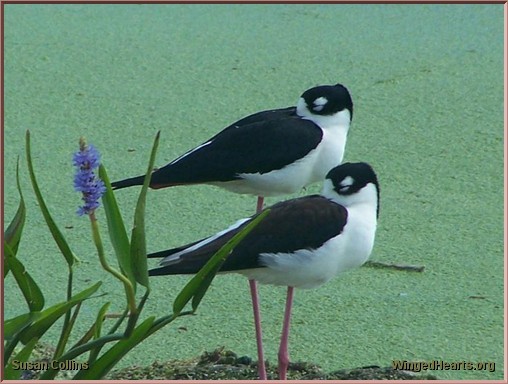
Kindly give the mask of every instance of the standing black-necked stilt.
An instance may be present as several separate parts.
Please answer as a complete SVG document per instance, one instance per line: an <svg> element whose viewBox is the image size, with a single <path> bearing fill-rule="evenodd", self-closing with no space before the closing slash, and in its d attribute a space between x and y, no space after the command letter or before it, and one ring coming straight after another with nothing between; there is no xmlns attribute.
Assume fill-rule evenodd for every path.
<svg viewBox="0 0 508 384"><path fill-rule="evenodd" d="M363 163L346 163L332 169L327 175L321 195L308 196L277 203L271 207L269 213L230 254L221 268L220 272L235 272L245 275L251 281L258 281L263 284L282 285L288 287L282 335L279 352L279 379L285 380L289 362L288 339L293 293L293 288L311 288L319 286L338 274L361 265L368 259L373 248L379 210L379 185L376 175L370 165ZM150 275L193 274L200 270L215 253L250 221L253 217L240 220L228 228L210 237L177 248L150 254L149 257L164 257L160 267L150 271Z"/></svg>
<svg viewBox="0 0 508 384"><path fill-rule="evenodd" d="M165 166L153 172L150 187L156 189L179 185L198 184L210 184L219 186L236 193L251 194L264 197L292 193L311 183L323 180L329 170L342 162L348 132L353 112L353 106L349 91L343 86L338 84L314 87L303 93L296 107L263 111L246 117L234 123L207 141L184 154ZM114 190L143 184L144 175L111 183Z"/></svg>
<svg viewBox="0 0 508 384"><path fill-rule="evenodd" d="M210 184L219 186L236 193L251 194L258 196L256 212L261 212L263 205L264 197L296 192L306 185L323 180L330 169L342 162L349 128L353 114L353 103L347 88L340 84L319 86L309 89L302 94L296 107L262 111L248 116L232 124L207 141L192 149L165 166L152 173L150 187L155 189L179 185L200 184ZM259 309L256 282L252 278L249 282L253 306L258 347L259 369L261 380L266 378L263 354ZM143 184L144 176L139 176L111 183L114 190Z"/></svg>

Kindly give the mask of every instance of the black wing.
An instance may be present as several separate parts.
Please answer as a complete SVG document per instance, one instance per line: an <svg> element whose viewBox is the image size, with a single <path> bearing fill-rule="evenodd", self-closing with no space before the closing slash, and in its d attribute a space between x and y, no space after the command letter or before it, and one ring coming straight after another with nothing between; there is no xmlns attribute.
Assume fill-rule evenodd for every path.
<svg viewBox="0 0 508 384"><path fill-rule="evenodd" d="M151 188L162 188L170 185L232 181L240 178L239 174L246 173L265 173L282 168L303 157L316 147L322 139L322 132L320 128L310 121L299 118L294 112L294 107L281 110L264 111L247 117L226 128L207 142L203 143L199 149L189 151L178 159L152 173Z"/></svg>
<svg viewBox="0 0 508 384"><path fill-rule="evenodd" d="M329 239L341 233L347 221L347 209L319 195L313 195L278 203L270 207L270 212L259 225L255 227L233 251L228 257L221 268L221 272L263 267L259 261L259 255L263 253L289 253L302 249L314 249L318 248ZM250 220L200 248L181 255L179 259L171 264L150 271L150 275L185 274L192 274L197 272L221 247L247 224ZM197 242L188 245L149 255L149 257L165 257L183 250L197 243Z"/></svg>
<svg viewBox="0 0 508 384"><path fill-rule="evenodd" d="M262 111L242 118L224 129L208 141L218 140L211 149L207 147L200 151L193 149L171 163L153 172L150 187L155 188L161 188L174 185L218 181L225 181L237 179L236 169L229 169L224 163L235 161L234 157L252 156L252 152L259 150L256 145L264 145L262 140L257 138L255 143L248 136L261 125L275 121L298 118L296 114L296 107L288 107L286 108ZM120 189L137 185L142 185L144 181L144 175L133 177L111 183L113 189ZM272 129L273 134L280 138L281 131ZM270 134L270 129L261 129L266 134ZM191 157L183 159L189 152L193 152ZM259 155L266 156L267 149ZM243 159L248 165L251 159ZM241 135L236 131L241 127ZM287 161L282 161L283 165L289 164ZM233 145L238 139L238 145ZM248 126L253 126L244 130Z"/></svg>

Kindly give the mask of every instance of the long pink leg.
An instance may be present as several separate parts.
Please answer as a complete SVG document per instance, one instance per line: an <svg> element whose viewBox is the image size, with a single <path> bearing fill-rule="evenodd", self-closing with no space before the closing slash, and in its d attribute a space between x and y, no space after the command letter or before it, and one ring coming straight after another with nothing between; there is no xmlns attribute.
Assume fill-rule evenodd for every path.
<svg viewBox="0 0 508 384"><path fill-rule="evenodd" d="M254 318L256 334L257 350L258 354L258 373L260 380L266 380L267 378L264 356L262 339L261 316L260 317L259 302L257 292L257 284L255 280L249 280L249 284L253 308ZM256 213L262 212L264 200L262 196L258 196L257 203Z"/></svg>
<svg viewBox="0 0 508 384"><path fill-rule="evenodd" d="M264 202L264 197L260 196L258 196L257 201L257 206L256 213L258 213L262 211Z"/></svg>
<svg viewBox="0 0 508 384"><path fill-rule="evenodd" d="M289 364L288 342L290 325L292 304L293 298L293 287L288 286L286 303L283 326L281 340L278 355L278 366L279 380L286 380L286 375Z"/></svg>
<svg viewBox="0 0 508 384"><path fill-rule="evenodd" d="M258 372L260 380L265 380L267 379L263 348L262 337L261 320L260 315L258 298L257 291L257 285L255 280L249 280L250 289L252 301L256 334L257 349L258 355Z"/></svg>

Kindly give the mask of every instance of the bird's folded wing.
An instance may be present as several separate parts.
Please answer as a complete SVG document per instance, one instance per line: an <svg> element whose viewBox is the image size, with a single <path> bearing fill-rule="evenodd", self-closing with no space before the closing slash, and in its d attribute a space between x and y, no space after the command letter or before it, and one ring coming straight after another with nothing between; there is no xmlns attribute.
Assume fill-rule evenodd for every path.
<svg viewBox="0 0 508 384"><path fill-rule="evenodd" d="M236 247L223 264L221 271L231 271L265 267L260 263L259 255L265 253L291 253L301 249L317 249L328 240L341 233L347 220L347 209L319 195L313 195L278 203L270 208L270 212ZM148 257L166 257L164 266L150 271L150 275L183 274L195 273L229 240L245 226L251 219L247 219L237 223L228 229L206 239L173 249L150 255Z"/></svg>
<svg viewBox="0 0 508 384"><path fill-rule="evenodd" d="M322 130L311 121L295 117L284 117L284 118L253 122L239 126L232 125L224 130L208 141L191 150L166 166L159 169L153 173L151 185L155 188L179 184L188 184L238 180L243 173L267 173L271 171L278 170L302 158L318 146L322 138Z"/></svg>

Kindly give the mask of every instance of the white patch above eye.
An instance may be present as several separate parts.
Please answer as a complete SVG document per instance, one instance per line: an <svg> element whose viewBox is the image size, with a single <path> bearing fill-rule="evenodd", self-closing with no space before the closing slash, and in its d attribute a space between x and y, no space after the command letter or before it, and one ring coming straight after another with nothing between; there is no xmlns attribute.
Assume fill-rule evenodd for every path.
<svg viewBox="0 0 508 384"><path fill-rule="evenodd" d="M328 102L328 100L324 97L320 97L315 100L314 100L312 109L317 112L321 111Z"/></svg>
<svg viewBox="0 0 508 384"><path fill-rule="evenodd" d="M355 180L350 176L346 176L339 185L339 189L346 189L350 187L354 184Z"/></svg>

